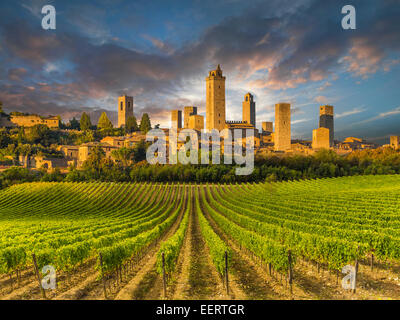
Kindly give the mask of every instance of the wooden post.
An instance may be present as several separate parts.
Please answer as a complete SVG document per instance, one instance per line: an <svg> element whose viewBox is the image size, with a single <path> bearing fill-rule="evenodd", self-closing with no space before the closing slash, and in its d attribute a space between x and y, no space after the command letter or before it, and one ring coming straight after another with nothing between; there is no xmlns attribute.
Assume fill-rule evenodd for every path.
<svg viewBox="0 0 400 320"><path fill-rule="evenodd" d="M354 286L353 293L356 293L357 278L358 268L358 258L356 258L355 263L355 269L354 282Z"/></svg>
<svg viewBox="0 0 400 320"><path fill-rule="evenodd" d="M288 254L288 258L289 268L288 273L289 271L288 277L289 277L288 281L289 280L290 293L291 295L293 291L292 288L293 276L292 263L292 259L291 252L289 249Z"/></svg>
<svg viewBox="0 0 400 320"><path fill-rule="evenodd" d="M228 254L226 250L225 253L225 268L226 290L227 295L229 295L229 287L228 270Z"/></svg>
<svg viewBox="0 0 400 320"><path fill-rule="evenodd" d="M99 255L100 262L101 274L103 286L103 289L104 297L107 298L106 287L106 281L104 276L103 267L103 260L101 252Z"/></svg>
<svg viewBox="0 0 400 320"><path fill-rule="evenodd" d="M166 281L165 264L165 256L163 251L162 253L162 261L163 277L163 289L164 297L165 299L167 295L166 292Z"/></svg>
<svg viewBox="0 0 400 320"><path fill-rule="evenodd" d="M41 279L38 268L35 254L32 254L33 264L34 262L34 267L38 282L40 290L42 294L43 299L46 299L46 296L44 288L42 286Z"/></svg>
<svg viewBox="0 0 400 320"><path fill-rule="evenodd" d="M374 255L372 252L371 257L371 271L373 271L374 259Z"/></svg>

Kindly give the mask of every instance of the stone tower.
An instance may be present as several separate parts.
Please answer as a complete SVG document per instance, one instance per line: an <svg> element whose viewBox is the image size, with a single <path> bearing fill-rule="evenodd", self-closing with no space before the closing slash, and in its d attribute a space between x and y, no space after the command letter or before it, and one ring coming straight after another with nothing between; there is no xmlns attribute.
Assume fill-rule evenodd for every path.
<svg viewBox="0 0 400 320"><path fill-rule="evenodd" d="M184 109L184 128L189 128L189 119L191 115L197 115L197 107L193 106L185 106Z"/></svg>
<svg viewBox="0 0 400 320"><path fill-rule="evenodd" d="M222 74L222 71L219 64L217 69L209 72L209 75L206 79L206 129L208 130L217 129L221 131L225 128L226 115L225 114L225 78Z"/></svg>
<svg viewBox="0 0 400 320"><path fill-rule="evenodd" d="M255 103L253 99L253 94L252 96L249 92L244 96L244 100L242 104L242 121L252 125L255 126L256 124L256 120Z"/></svg>
<svg viewBox="0 0 400 320"><path fill-rule="evenodd" d="M330 148L330 130L324 127L320 127L320 128L313 130L312 144L312 148L315 149L319 149L323 148L328 149Z"/></svg>
<svg viewBox="0 0 400 320"><path fill-rule="evenodd" d="M320 106L320 110L319 125L320 128L325 128L329 129L329 143L330 147L333 147L334 143L334 111L333 106L327 105L323 106Z"/></svg>
<svg viewBox="0 0 400 320"><path fill-rule="evenodd" d="M400 148L400 137L398 136L390 136L390 146L396 150Z"/></svg>
<svg viewBox="0 0 400 320"><path fill-rule="evenodd" d="M125 96L120 96L118 99L118 127L125 126L128 117L133 116L133 97L128 96L124 95Z"/></svg>
<svg viewBox="0 0 400 320"><path fill-rule="evenodd" d="M262 122L262 132L265 133L269 134L273 132L273 123L271 122Z"/></svg>
<svg viewBox="0 0 400 320"><path fill-rule="evenodd" d="M291 149L291 112L289 103L279 103L275 105L275 123L274 146L275 151L286 151Z"/></svg>
<svg viewBox="0 0 400 320"><path fill-rule="evenodd" d="M171 128L175 128L178 129L182 128L182 111L180 110L172 110L171 113Z"/></svg>

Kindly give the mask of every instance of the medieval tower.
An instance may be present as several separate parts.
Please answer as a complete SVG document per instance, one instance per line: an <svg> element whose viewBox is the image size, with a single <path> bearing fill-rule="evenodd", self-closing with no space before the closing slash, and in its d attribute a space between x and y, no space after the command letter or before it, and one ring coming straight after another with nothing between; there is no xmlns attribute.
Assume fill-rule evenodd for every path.
<svg viewBox="0 0 400 320"><path fill-rule="evenodd" d="M256 125L256 120L255 103L253 99L253 95L249 93L247 93L244 98L244 100L242 104L242 121L245 122L254 126Z"/></svg>
<svg viewBox="0 0 400 320"><path fill-rule="evenodd" d="M286 151L291 149L291 112L289 103L279 103L275 105L275 123L274 146L275 151Z"/></svg>
<svg viewBox="0 0 400 320"><path fill-rule="evenodd" d="M184 128L189 128L189 120L190 116L195 115L197 115L197 107L193 106L185 106L184 109Z"/></svg>
<svg viewBox="0 0 400 320"><path fill-rule="evenodd" d="M182 128L182 111L180 110L172 110L171 113L171 128L179 129Z"/></svg>
<svg viewBox="0 0 400 320"><path fill-rule="evenodd" d="M206 79L206 129L208 130L217 129L221 131L225 128L226 115L225 114L225 78L222 74L222 71L219 64L217 69L209 72L209 75Z"/></svg>
<svg viewBox="0 0 400 320"><path fill-rule="evenodd" d="M125 126L128 117L133 116L133 97L128 96L124 95L125 96L120 96L118 99L118 127Z"/></svg>
<svg viewBox="0 0 400 320"><path fill-rule="evenodd" d="M327 105L323 106L320 106L320 110L319 125L320 128L325 128L329 129L329 144L331 148L334 144L334 113L333 106Z"/></svg>

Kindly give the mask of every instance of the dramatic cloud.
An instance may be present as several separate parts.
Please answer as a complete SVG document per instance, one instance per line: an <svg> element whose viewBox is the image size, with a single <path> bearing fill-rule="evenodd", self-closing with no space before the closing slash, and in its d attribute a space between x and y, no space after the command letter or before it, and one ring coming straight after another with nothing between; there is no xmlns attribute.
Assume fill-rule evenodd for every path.
<svg viewBox="0 0 400 320"><path fill-rule="evenodd" d="M114 120L117 95L127 94L135 96L135 113L139 118L143 112L149 112L153 122L169 125L169 110L197 104L204 113L205 87L204 78L209 70L220 63L227 78L227 103L229 116L240 116L241 96L248 90L257 94L257 115L267 115L266 111L273 99L282 97L281 90L291 91L315 83L315 87L302 104L329 102L319 91L331 90L339 74L346 73L358 78L368 78L381 71L389 72L398 65L400 48L399 8L393 10L394 1L354 1L357 8L357 30L345 31L340 27L342 1L330 0L325 1L307 0L293 2L289 0L247 3L216 4L222 14L211 14L213 21L206 21L206 12L193 15L192 20L181 25L167 14L152 24L147 24L148 15L136 16L133 22L125 13L122 1L113 6L101 0L96 7L92 4L78 5L74 0L59 11L56 32L45 32L40 27L40 7L36 2L16 3L26 14L20 17L17 8L0 5L3 18L0 23L0 98L8 110L28 111L47 114L60 114L65 120L87 110L106 110ZM181 34L188 29L184 42L174 39L172 33ZM191 31L198 23L202 26L192 36ZM292 92L282 99L291 100L296 94ZM189 14L178 10L180 19ZM345 117L346 112L342 112L337 118Z"/></svg>
<svg viewBox="0 0 400 320"><path fill-rule="evenodd" d="M336 118L341 118L356 114L362 113L363 112L367 110L363 108L354 108L354 109L340 113L336 114L335 115Z"/></svg>

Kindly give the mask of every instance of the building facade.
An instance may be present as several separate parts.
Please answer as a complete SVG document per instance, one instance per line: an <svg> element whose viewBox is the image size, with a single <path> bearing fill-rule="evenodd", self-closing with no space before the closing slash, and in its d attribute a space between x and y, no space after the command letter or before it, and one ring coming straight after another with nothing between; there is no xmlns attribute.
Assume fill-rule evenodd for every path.
<svg viewBox="0 0 400 320"><path fill-rule="evenodd" d="M179 129L182 128L182 111L180 110L172 110L171 113L171 128Z"/></svg>
<svg viewBox="0 0 400 320"><path fill-rule="evenodd" d="M275 151L286 151L291 149L291 111L289 103L279 103L275 105L275 124L274 143L274 147Z"/></svg>
<svg viewBox="0 0 400 320"><path fill-rule="evenodd" d="M209 72L209 75L206 79L206 129L209 130L216 129L220 131L224 129L225 125L226 118L225 109L225 78L222 73L220 65L218 65L217 69Z"/></svg>
<svg viewBox="0 0 400 320"><path fill-rule="evenodd" d="M118 127L125 126L127 121L128 117L133 116L133 97L124 95L125 96L120 96L118 99Z"/></svg>
<svg viewBox="0 0 400 320"><path fill-rule="evenodd" d="M398 136L390 136L390 146L396 150L400 148L400 137Z"/></svg>
<svg viewBox="0 0 400 320"><path fill-rule="evenodd" d="M50 128L59 128L60 122L59 118L56 116L44 117L38 116L40 115L35 115L31 114L33 115L11 115L10 117L10 121L16 125L22 127L31 127L38 124L42 124L46 125Z"/></svg>
<svg viewBox="0 0 400 320"><path fill-rule="evenodd" d="M200 115L191 115L189 118L189 123L188 128L191 129L197 130L199 131L204 129L204 117Z"/></svg>
<svg viewBox="0 0 400 320"><path fill-rule="evenodd" d="M312 148L315 149L329 149L330 147L330 130L326 128L322 127L319 128L314 130L313 129L312 142Z"/></svg>
<svg viewBox="0 0 400 320"><path fill-rule="evenodd" d="M320 128L325 128L329 129L329 141L330 147L333 147L334 143L334 110L333 106L327 105L320 106L319 129Z"/></svg>
<svg viewBox="0 0 400 320"><path fill-rule="evenodd" d="M193 106L185 106L184 109L184 128L189 128L189 119L191 115L197 115L197 107Z"/></svg>
<svg viewBox="0 0 400 320"><path fill-rule="evenodd" d="M253 94L252 96L249 92L244 96L244 100L242 103L242 121L253 125L254 127L256 124L256 118L255 103L253 99Z"/></svg>
<svg viewBox="0 0 400 320"><path fill-rule="evenodd" d="M262 122L262 133L265 134L271 134L273 131L273 122Z"/></svg>

